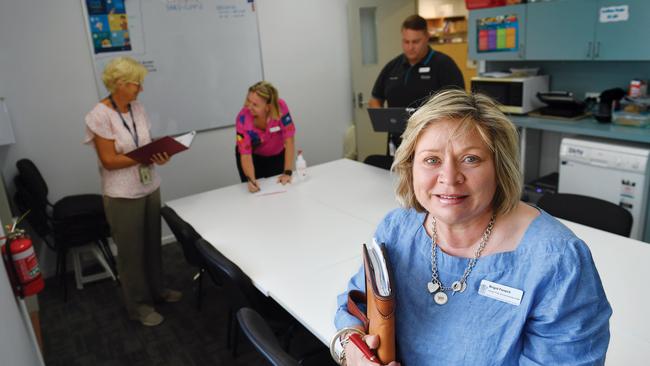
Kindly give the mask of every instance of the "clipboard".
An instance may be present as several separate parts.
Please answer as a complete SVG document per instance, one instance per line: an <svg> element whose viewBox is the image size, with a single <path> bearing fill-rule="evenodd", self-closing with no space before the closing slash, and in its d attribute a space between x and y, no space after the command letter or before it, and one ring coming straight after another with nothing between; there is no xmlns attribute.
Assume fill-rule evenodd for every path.
<svg viewBox="0 0 650 366"><path fill-rule="evenodd" d="M151 164L151 160L154 154L166 152L170 157L178 153L189 149L195 135L196 135L196 131L192 131L188 133L177 137L166 136L133 150L125 155L142 164Z"/></svg>

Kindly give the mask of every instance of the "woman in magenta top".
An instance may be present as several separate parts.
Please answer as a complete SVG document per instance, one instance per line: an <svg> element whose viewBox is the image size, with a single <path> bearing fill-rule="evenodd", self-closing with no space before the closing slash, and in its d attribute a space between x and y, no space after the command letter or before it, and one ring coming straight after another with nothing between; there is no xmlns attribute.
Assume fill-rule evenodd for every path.
<svg viewBox="0 0 650 366"><path fill-rule="evenodd" d="M285 184L290 183L293 169L293 159L295 147L294 137L295 133L295 127L287 106L283 99L279 99L277 89L271 84L265 81L260 81L249 88L245 104L236 119L236 148L237 166L242 182L248 182L248 188L251 193L260 190L256 179L279 175L278 182Z"/></svg>

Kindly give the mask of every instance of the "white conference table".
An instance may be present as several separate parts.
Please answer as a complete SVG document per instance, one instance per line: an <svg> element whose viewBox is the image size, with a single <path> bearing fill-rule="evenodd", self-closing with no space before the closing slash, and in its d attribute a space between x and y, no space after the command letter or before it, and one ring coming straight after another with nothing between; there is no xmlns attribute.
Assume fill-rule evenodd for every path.
<svg viewBox="0 0 650 366"><path fill-rule="evenodd" d="M282 193L251 195L243 183L166 202L203 237L237 265L248 275L259 290L276 301L326 345L335 331L333 319L336 308L336 296L344 290L351 275L359 269L361 244L370 240L378 223L387 212L397 206L393 190L394 180L387 171L349 160L343 159L308 168L308 180L293 183ZM650 295L648 291L650 276L650 245L645 243L570 222L562 221L589 245L598 269L606 292L614 312L610 324L612 335L606 365L646 365L650 360Z"/></svg>

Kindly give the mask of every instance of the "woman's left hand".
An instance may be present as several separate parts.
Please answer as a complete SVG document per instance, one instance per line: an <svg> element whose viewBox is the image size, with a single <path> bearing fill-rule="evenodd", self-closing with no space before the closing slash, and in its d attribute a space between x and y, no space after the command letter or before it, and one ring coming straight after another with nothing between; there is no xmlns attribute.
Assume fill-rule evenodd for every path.
<svg viewBox="0 0 650 366"><path fill-rule="evenodd" d="M165 152L161 153L157 153L153 155L151 159L152 163L154 163L158 165L163 165L167 163L170 159L170 156Z"/></svg>
<svg viewBox="0 0 650 366"><path fill-rule="evenodd" d="M281 185L285 185L292 182L291 181L292 177L290 175L282 174L278 177L278 178L277 182L283 184Z"/></svg>

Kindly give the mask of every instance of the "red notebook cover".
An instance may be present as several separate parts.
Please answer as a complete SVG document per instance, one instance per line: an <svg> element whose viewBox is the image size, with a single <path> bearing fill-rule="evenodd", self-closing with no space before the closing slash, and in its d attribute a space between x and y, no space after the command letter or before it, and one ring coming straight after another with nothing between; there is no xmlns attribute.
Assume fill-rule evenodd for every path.
<svg viewBox="0 0 650 366"><path fill-rule="evenodd" d="M170 157L175 154L188 149L188 147L177 141L173 138L169 136L165 136L146 145L140 147L126 154L129 157L143 164L152 164L152 156L157 153L161 153L166 152Z"/></svg>

